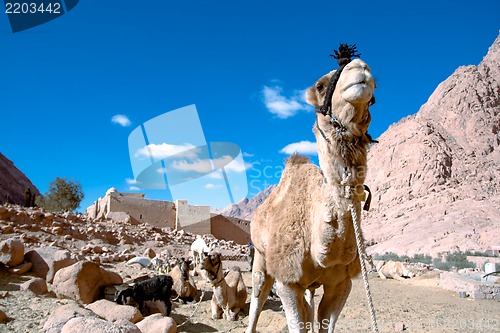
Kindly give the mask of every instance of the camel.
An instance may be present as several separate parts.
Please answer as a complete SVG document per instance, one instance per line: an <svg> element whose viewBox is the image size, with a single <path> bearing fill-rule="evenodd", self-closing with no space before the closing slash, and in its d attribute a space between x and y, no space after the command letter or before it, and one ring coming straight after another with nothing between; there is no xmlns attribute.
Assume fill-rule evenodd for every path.
<svg viewBox="0 0 500 333"><path fill-rule="evenodd" d="M202 253L202 261L200 267L206 271L208 280L212 285L213 289L213 294L211 302L212 319L221 319L224 313L225 320L236 321L238 314L245 306L247 295L246 289L240 269L236 266L225 275L223 272L221 256L218 252L211 251L209 254Z"/></svg>
<svg viewBox="0 0 500 333"><path fill-rule="evenodd" d="M381 261L376 264L376 268L379 276L382 279L386 279L390 278L398 280L404 280L407 278L411 278L417 275L413 272L402 262L391 260L387 261Z"/></svg>
<svg viewBox="0 0 500 333"><path fill-rule="evenodd" d="M195 269L198 268L200 263L202 259L202 254L203 252L207 253L211 251L211 247L207 246L206 242L205 241L201 235L196 235L196 239L195 240L191 245L191 251L194 258L194 261Z"/></svg>
<svg viewBox="0 0 500 333"><path fill-rule="evenodd" d="M260 313L275 280L277 284L277 292L284 307L289 332L298 333L313 331L316 327L321 332L333 332L341 311L351 290L351 279L360 272L360 264L358 255L351 206L360 217L364 191L363 184L366 172L366 161L367 147L372 140L367 132L371 117L368 107L374 103L375 82L367 64L359 59L351 60L357 50L344 44L335 55L341 67L323 76L306 92L306 101L317 108L317 118L313 128L316 139L320 167L309 163L308 157L293 155L287 159L279 184L256 212L251 223L251 238L255 248L255 256L252 271L252 292L247 333L255 332ZM314 290L323 285L324 294L319 305L316 325L314 321Z"/></svg>
<svg viewBox="0 0 500 333"><path fill-rule="evenodd" d="M174 290L176 294L178 299L183 303L189 302L193 301L197 299L199 295L199 291L193 278L189 273L191 261L183 258L177 260L175 267L171 270L169 274L173 280L173 285L172 289Z"/></svg>

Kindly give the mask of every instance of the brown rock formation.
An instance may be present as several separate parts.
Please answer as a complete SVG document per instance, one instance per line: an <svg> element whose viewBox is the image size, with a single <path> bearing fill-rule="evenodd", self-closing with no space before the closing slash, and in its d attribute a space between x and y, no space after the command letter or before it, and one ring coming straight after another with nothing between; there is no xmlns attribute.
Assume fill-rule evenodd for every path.
<svg viewBox="0 0 500 333"><path fill-rule="evenodd" d="M25 190L30 187L31 195L40 196L40 192L20 170L16 168L13 162L8 159L2 154L0 152L0 203L10 203L24 205L25 201Z"/></svg>
<svg viewBox="0 0 500 333"><path fill-rule="evenodd" d="M369 152L367 182L374 194L372 209L364 220L364 233L372 253L396 252L401 254L426 253L433 255L443 251L456 250L485 250L496 244L500 230L500 147L500 35L490 48L488 53L478 66L461 66L447 79L439 85L417 114L408 117L393 125L378 139L379 143L372 146Z"/></svg>

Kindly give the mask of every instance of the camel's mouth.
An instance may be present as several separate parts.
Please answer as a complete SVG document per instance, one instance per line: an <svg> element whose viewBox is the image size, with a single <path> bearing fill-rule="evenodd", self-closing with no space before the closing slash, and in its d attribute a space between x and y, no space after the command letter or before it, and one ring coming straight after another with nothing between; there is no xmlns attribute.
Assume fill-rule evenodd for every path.
<svg viewBox="0 0 500 333"><path fill-rule="evenodd" d="M355 86L359 86L365 88L363 87L368 87L372 88L372 87L369 81L365 78L363 78L350 83L346 85L344 89L346 90L350 88Z"/></svg>

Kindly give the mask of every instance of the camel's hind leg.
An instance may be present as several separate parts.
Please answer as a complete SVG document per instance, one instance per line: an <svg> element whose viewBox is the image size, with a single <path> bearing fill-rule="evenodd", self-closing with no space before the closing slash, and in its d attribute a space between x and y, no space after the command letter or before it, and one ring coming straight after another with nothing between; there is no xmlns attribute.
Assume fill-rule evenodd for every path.
<svg viewBox="0 0 500 333"><path fill-rule="evenodd" d="M352 287L351 279L348 277L336 285L324 285L324 294L319 305L318 311L319 333L326 333L324 332L333 333L334 331L335 325L344 306Z"/></svg>
<svg viewBox="0 0 500 333"><path fill-rule="evenodd" d="M263 306L269 294L274 282L273 278L266 273L266 265L264 256L259 251L255 251L252 272L252 290L249 314L249 324L246 333L251 333L256 332L257 322Z"/></svg>

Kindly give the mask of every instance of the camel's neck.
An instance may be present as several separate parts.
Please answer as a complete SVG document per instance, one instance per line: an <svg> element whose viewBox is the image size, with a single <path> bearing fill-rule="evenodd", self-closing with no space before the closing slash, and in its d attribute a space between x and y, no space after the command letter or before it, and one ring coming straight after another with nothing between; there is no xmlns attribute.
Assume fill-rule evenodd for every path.
<svg viewBox="0 0 500 333"><path fill-rule="evenodd" d="M216 268L214 267L215 268L215 272L211 272L209 275L209 277L211 284L215 287L219 287L217 286L225 284L224 276L222 267L222 263L220 262Z"/></svg>
<svg viewBox="0 0 500 333"><path fill-rule="evenodd" d="M327 117L318 116L317 123L314 130L317 142L318 157L320 166L326 181L329 185L336 186L349 185L353 187L362 185L365 179L366 171L366 160L368 140L365 134L365 129L360 130L358 125L348 121L344 118L339 118L346 130L340 130L335 128Z"/></svg>
<svg viewBox="0 0 500 333"><path fill-rule="evenodd" d="M223 275L222 266L221 268L217 274L216 279L211 280L212 286L213 284L213 289L214 295L220 305L224 305L228 303L227 289L228 287Z"/></svg>

